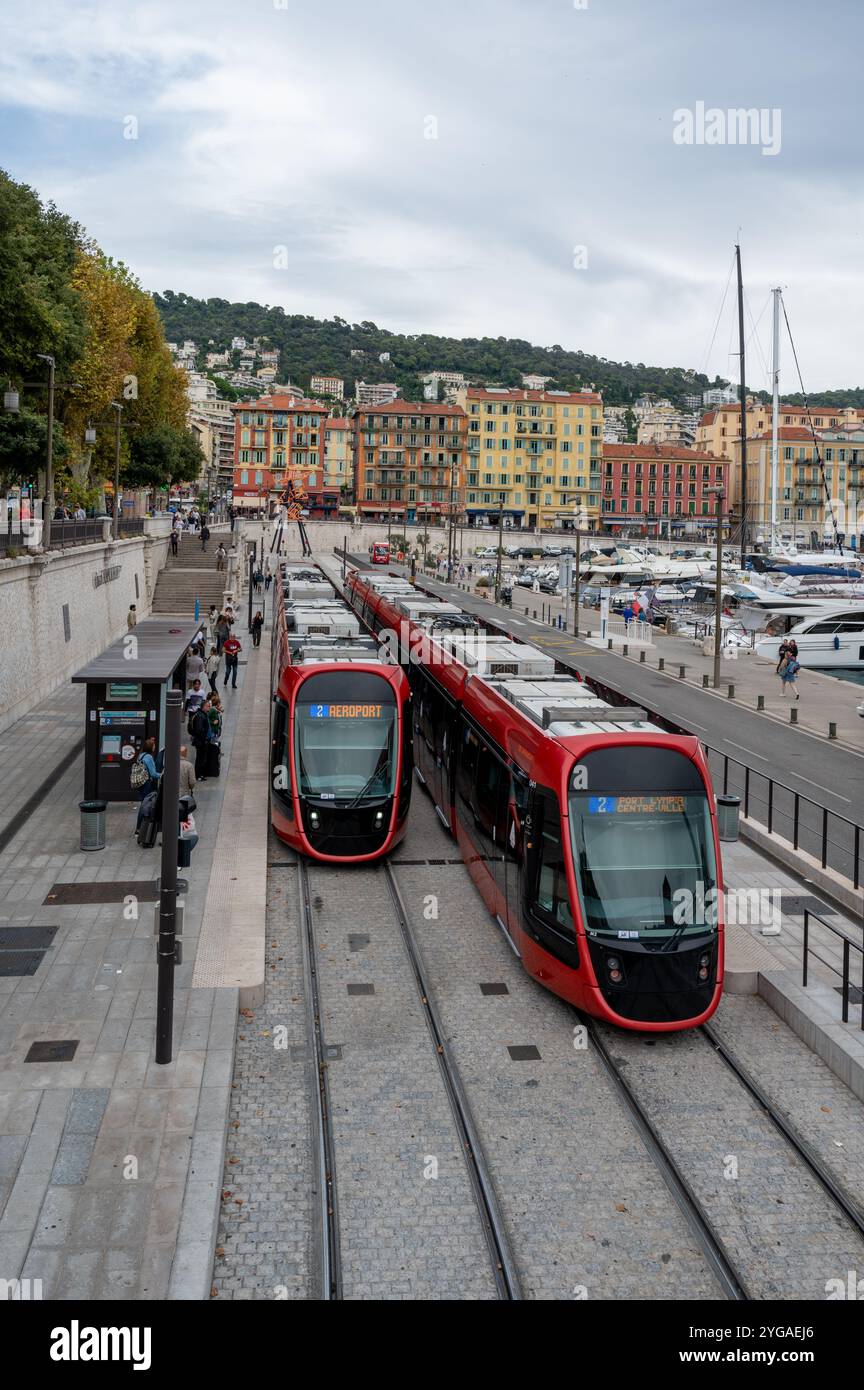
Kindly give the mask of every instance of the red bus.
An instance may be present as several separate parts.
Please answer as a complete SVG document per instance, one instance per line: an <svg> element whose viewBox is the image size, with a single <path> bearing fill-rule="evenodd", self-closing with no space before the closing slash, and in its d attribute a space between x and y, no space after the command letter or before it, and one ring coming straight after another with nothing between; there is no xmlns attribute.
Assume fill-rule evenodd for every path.
<svg viewBox="0 0 864 1390"><path fill-rule="evenodd" d="M406 661L412 685L415 771L457 844L480 894L526 971L542 985L592 1015L628 1030L671 1031L698 1026L713 1014L722 993L724 937L721 860L710 774L698 738L667 734L637 708L611 706L571 672L556 671L554 658L527 643L456 629L447 604L437 622L428 607L421 615L394 581L356 574L349 582L349 598L366 623Z"/></svg>
<svg viewBox="0 0 864 1390"><path fill-rule="evenodd" d="M403 838L411 795L413 756L409 682L400 665L380 655L377 641L362 633L356 616L327 583L310 582L308 567L281 564L274 587L273 706L271 733L271 822L276 834L300 853L321 862L366 862L380 858Z"/></svg>
<svg viewBox="0 0 864 1390"><path fill-rule="evenodd" d="M388 564L390 561L390 546L388 542L374 542L369 548L370 559L373 564Z"/></svg>

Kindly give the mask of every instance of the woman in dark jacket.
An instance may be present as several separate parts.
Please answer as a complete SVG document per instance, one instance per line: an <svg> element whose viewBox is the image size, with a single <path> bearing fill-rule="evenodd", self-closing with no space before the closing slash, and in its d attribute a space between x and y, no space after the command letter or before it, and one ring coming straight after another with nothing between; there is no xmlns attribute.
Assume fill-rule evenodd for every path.
<svg viewBox="0 0 864 1390"><path fill-rule="evenodd" d="M259 609L256 613L252 621L252 629L253 647L260 647L261 634L264 622L263 615Z"/></svg>

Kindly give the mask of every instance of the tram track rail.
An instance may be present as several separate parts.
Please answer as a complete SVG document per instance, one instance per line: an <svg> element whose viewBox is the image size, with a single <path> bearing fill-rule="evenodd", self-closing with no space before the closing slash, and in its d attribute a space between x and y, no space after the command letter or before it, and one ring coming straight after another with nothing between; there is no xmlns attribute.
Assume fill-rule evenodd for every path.
<svg viewBox="0 0 864 1390"><path fill-rule="evenodd" d="M492 1179L458 1068L452 1056L436 1005L429 987L421 954L413 933L392 866L385 861L382 867L398 921L404 945L452 1114L489 1254L498 1297L503 1300L520 1301L522 1297L518 1269Z"/></svg>
<svg viewBox="0 0 864 1390"><path fill-rule="evenodd" d="M336 1176L335 1138L333 1133L327 1057L324 1037L318 974L316 941L307 864L298 857L297 864L301 907L303 968L306 986L305 992L308 1029L315 1073L315 1158L314 1163L318 1197L315 1220L320 1268L320 1296L323 1301L341 1301L343 1294L342 1266Z"/></svg>
<svg viewBox="0 0 864 1390"><path fill-rule="evenodd" d="M604 1069L624 1107L628 1112L649 1154L723 1292L724 1297L732 1301L750 1301L752 1297L744 1277L730 1256L722 1239L690 1184L618 1065L607 1048L593 1019L578 1010L574 1010L598 1056Z"/></svg>
<svg viewBox="0 0 864 1390"><path fill-rule="evenodd" d="M707 1023L698 1030L775 1127L787 1141L801 1161L817 1181L828 1196L864 1239L864 1212L835 1180L828 1167L724 1042Z"/></svg>

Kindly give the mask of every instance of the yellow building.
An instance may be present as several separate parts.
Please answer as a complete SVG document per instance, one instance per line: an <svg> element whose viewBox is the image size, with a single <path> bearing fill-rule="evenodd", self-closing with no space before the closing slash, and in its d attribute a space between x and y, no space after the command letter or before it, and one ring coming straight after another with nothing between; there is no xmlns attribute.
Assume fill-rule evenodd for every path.
<svg viewBox="0 0 864 1390"><path fill-rule="evenodd" d="M778 465L776 519L779 538L808 545L814 531L820 543L824 537L833 539L834 529L848 537L861 530L856 523L861 470L864 459L864 428L834 428L817 431L816 436L808 428L781 425L778 429ZM751 539L756 540L760 534L768 541L771 527L772 441L770 426L768 431L748 440L747 492L748 500L748 531ZM740 498L740 444L735 447L738 498Z"/></svg>
<svg viewBox="0 0 864 1390"><path fill-rule="evenodd" d="M465 511L469 524L498 524L501 506L507 526L547 529L595 528L600 507L603 437L603 402L597 393L466 386L455 395L467 415L467 449Z"/></svg>
<svg viewBox="0 0 864 1390"><path fill-rule="evenodd" d="M734 446L740 446L740 404L719 407L704 412L697 427L694 447L717 456L734 457ZM809 418L804 407L779 404L778 427L809 428L810 424L817 431L854 427L864 423L864 410L849 407L833 409L811 406ZM749 397L747 408L747 436L757 437L771 430L772 406Z"/></svg>
<svg viewBox="0 0 864 1390"><path fill-rule="evenodd" d="M325 484L329 486L337 486L353 492L354 476L354 454L352 422L347 417L332 417L325 420L324 441L324 470Z"/></svg>

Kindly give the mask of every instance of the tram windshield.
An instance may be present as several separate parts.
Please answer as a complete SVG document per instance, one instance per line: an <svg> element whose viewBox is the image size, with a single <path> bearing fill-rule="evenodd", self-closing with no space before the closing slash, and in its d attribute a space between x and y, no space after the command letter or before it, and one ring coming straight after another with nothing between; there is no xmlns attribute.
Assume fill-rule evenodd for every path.
<svg viewBox="0 0 864 1390"><path fill-rule="evenodd" d="M608 937L662 942L716 930L719 913L717 869L708 798L704 787L694 791L686 772L677 790L675 780L666 781L663 792L645 790L638 767L629 787L606 793L582 789L570 795L570 822L577 883L586 931ZM651 750L683 762L683 755L666 750Z"/></svg>
<svg viewBox="0 0 864 1390"><path fill-rule="evenodd" d="M308 679L300 688L295 709L295 760L299 794L332 799L356 800L393 795L395 782L397 753L397 709L390 684L375 675L362 674L346 677L329 673Z"/></svg>

